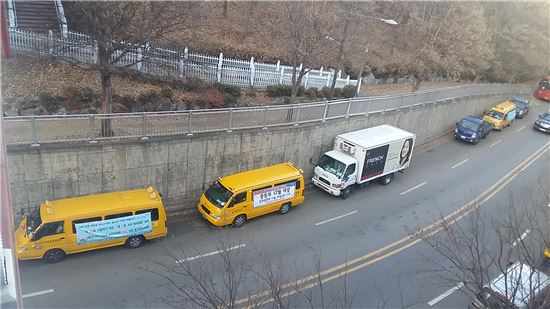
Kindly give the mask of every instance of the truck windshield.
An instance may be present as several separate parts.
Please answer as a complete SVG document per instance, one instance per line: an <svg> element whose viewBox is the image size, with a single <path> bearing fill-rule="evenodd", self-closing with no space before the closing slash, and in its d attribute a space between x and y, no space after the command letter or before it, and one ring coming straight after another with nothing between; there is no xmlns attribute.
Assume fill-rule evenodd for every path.
<svg viewBox="0 0 550 309"><path fill-rule="evenodd" d="M223 208L224 206L231 197L232 193L220 184L219 181L217 181L214 183L206 190L205 195L208 200L217 207L219 208Z"/></svg>
<svg viewBox="0 0 550 309"><path fill-rule="evenodd" d="M39 207L37 207L28 215L27 220L26 232L28 236L29 235L35 232L37 228L41 225L42 221L41 220Z"/></svg>
<svg viewBox="0 0 550 309"><path fill-rule="evenodd" d="M461 127L475 132L478 128L480 126L476 123L464 119L462 120L461 120L459 124Z"/></svg>
<svg viewBox="0 0 550 309"><path fill-rule="evenodd" d="M341 178L345 170L346 166L345 164L325 154L324 154L319 161L318 166L322 168L324 170L336 176L336 177Z"/></svg>

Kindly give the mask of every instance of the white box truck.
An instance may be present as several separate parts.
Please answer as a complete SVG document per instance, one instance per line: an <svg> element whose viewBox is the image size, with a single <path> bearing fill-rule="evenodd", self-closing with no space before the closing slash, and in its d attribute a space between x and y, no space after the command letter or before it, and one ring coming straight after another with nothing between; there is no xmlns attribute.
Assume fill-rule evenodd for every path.
<svg viewBox="0 0 550 309"><path fill-rule="evenodd" d="M314 170L313 183L320 188L336 196L340 196L345 199L350 195L355 185L360 184L379 178L384 185L389 184L395 172L405 169L409 166L416 137L413 133L388 125L374 127L342 134L336 137L333 150L322 155Z"/></svg>

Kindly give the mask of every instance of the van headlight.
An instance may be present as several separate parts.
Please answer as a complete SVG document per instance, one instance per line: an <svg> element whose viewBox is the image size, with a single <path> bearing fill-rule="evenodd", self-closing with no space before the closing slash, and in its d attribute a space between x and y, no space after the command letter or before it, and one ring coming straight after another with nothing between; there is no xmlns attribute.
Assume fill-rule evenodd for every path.
<svg viewBox="0 0 550 309"><path fill-rule="evenodd" d="M454 131L456 133L458 133L458 129L456 127Z"/></svg>
<svg viewBox="0 0 550 309"><path fill-rule="evenodd" d="M220 216L213 214L211 214L212 217L217 220L220 220Z"/></svg>
<svg viewBox="0 0 550 309"><path fill-rule="evenodd" d="M23 245L19 245L18 248L20 251L26 251L27 249L27 247Z"/></svg>
<svg viewBox="0 0 550 309"><path fill-rule="evenodd" d="M473 133L471 137L472 138L476 138L476 133Z"/></svg>

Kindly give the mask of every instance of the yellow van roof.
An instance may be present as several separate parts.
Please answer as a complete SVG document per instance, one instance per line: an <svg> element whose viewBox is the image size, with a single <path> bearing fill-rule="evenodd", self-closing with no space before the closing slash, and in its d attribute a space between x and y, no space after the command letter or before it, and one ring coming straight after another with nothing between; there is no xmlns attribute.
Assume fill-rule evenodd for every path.
<svg viewBox="0 0 550 309"><path fill-rule="evenodd" d="M498 111L501 112L505 112L516 108L516 106L513 102L509 101L505 101L501 103L500 103L492 108L492 110Z"/></svg>
<svg viewBox="0 0 550 309"><path fill-rule="evenodd" d="M158 192L152 187L142 189L114 192L110 193L96 194L44 202L40 206L40 214L43 222L53 222L63 220L67 218L93 216L102 216L107 213L111 213L118 210L123 213L126 210L132 210L141 206L149 206L153 207L157 206L160 199Z"/></svg>
<svg viewBox="0 0 550 309"><path fill-rule="evenodd" d="M240 190L258 185L275 182L292 177L298 177L302 172L290 163L283 163L271 166L243 172L227 176L219 179L221 184L232 192L240 191Z"/></svg>

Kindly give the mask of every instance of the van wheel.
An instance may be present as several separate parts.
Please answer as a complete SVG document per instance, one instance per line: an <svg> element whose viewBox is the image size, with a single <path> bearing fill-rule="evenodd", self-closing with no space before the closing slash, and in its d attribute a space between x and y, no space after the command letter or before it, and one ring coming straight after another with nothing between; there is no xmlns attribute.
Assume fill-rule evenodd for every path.
<svg viewBox="0 0 550 309"><path fill-rule="evenodd" d="M279 213L282 215L284 215L288 213L290 209L291 206L290 203L286 203L282 205L281 206L279 210Z"/></svg>
<svg viewBox="0 0 550 309"><path fill-rule="evenodd" d="M351 195L352 191L352 187L351 185L347 187L342 191L341 195L342 199L346 199Z"/></svg>
<svg viewBox="0 0 550 309"><path fill-rule="evenodd" d="M56 263L62 260L65 256L66 255L64 251L60 249L51 249L46 252L43 257L43 260L48 263Z"/></svg>
<svg viewBox="0 0 550 309"><path fill-rule="evenodd" d="M234 218L232 225L233 227L237 228L243 226L247 219L246 216L241 214Z"/></svg>
<svg viewBox="0 0 550 309"><path fill-rule="evenodd" d="M392 174L388 174L381 178L381 180L380 180L382 185L388 185L391 181L393 177L393 172Z"/></svg>
<svg viewBox="0 0 550 309"><path fill-rule="evenodd" d="M127 248L133 249L137 248L143 245L144 241L144 237L140 235L138 236L133 236L127 239L126 243L125 244Z"/></svg>

